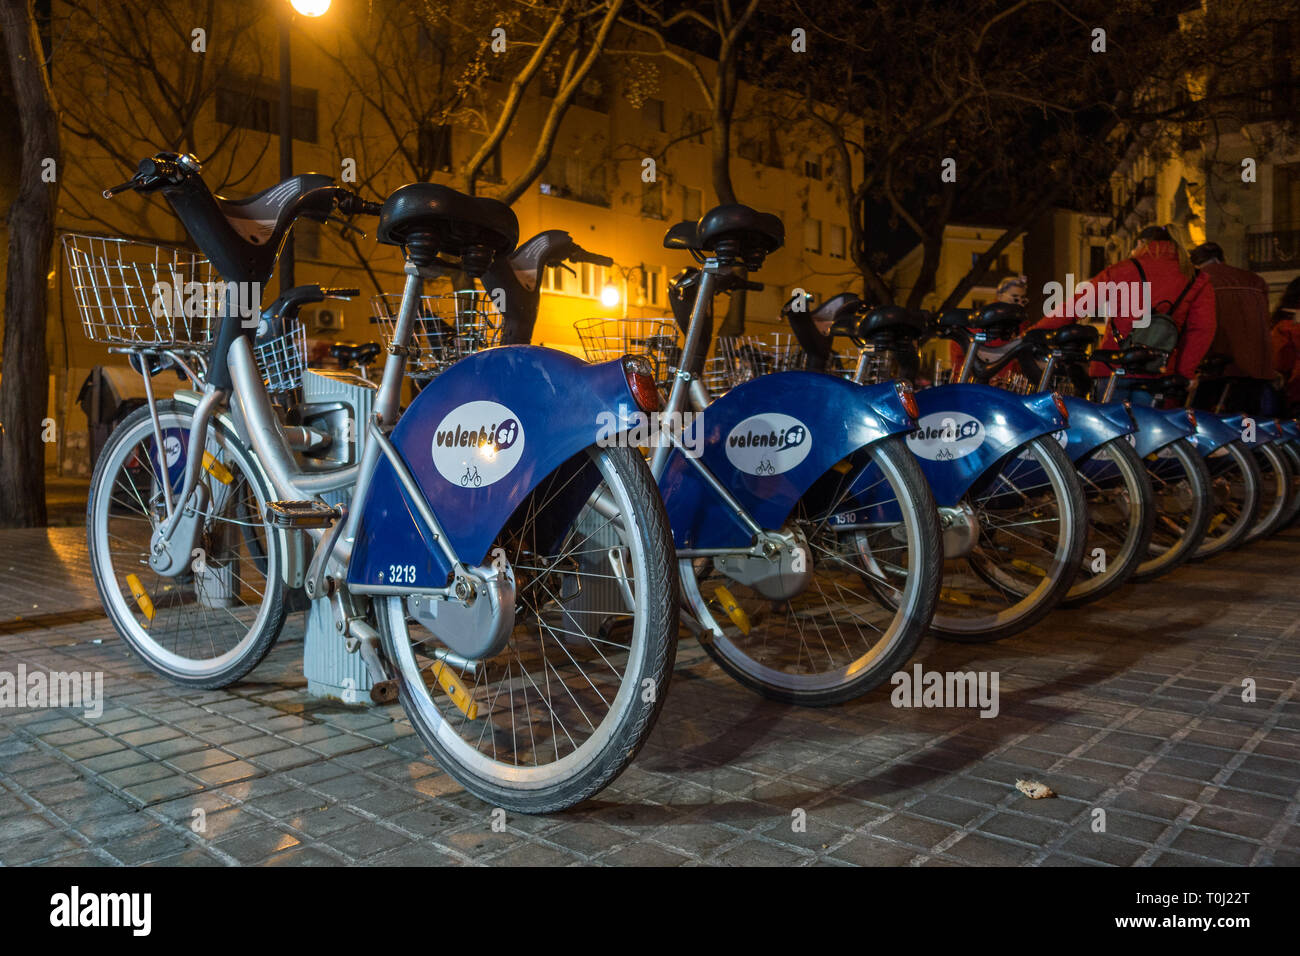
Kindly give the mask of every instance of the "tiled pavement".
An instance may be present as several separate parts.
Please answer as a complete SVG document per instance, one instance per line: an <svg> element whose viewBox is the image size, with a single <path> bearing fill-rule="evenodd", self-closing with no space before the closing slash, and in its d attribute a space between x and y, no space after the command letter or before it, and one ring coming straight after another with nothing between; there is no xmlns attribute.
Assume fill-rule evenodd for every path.
<svg viewBox="0 0 1300 956"><path fill-rule="evenodd" d="M90 864L759 864L1066 865L1299 864L1300 804L1300 589L1295 586L1300 530L1123 593L1094 608L1057 613L1027 635L991 647L924 643L920 659L928 671L982 670L1000 673L1000 714L983 720L972 710L896 709L885 688L851 705L811 712L761 701L730 681L686 638L666 709L650 741L631 769L587 806L545 819L510 815L505 832L493 832L491 809L468 796L427 757L397 707L359 710L319 705L306 698L293 617L278 647L249 681L227 691L189 692L157 679L133 658L98 614L75 530L0 533L0 578L0 669L103 670L108 703L97 721L71 711L0 711L0 864ZM1013 788L1017 778L1040 779L1059 796L1032 802ZM1258 689L1255 703L1242 701L1242 682L1250 678Z"/></svg>

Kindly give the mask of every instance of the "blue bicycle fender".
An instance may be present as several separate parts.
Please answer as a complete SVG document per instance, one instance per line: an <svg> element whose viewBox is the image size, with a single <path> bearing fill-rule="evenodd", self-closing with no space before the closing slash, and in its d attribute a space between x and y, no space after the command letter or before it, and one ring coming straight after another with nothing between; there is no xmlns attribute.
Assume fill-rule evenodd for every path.
<svg viewBox="0 0 1300 956"><path fill-rule="evenodd" d="M918 460L939 506L955 506L974 484L1009 453L1031 439L1067 428L1067 422L1056 409L1051 392L1024 396L990 386L974 384L954 384L934 387L917 392L916 399L921 413L917 431L908 437L908 445Z"/></svg>
<svg viewBox="0 0 1300 956"><path fill-rule="evenodd" d="M780 529L798 500L823 475L854 452L891 435L906 433L915 427L893 383L862 387L834 376L816 372L790 371L761 376L734 388L709 405L695 421L693 435L702 437L697 451L703 463L764 529ZM708 485L681 450L672 451L660 484L677 548L743 547L751 543L751 534Z"/></svg>
<svg viewBox="0 0 1300 956"><path fill-rule="evenodd" d="M1156 452L1177 440L1183 438L1192 439L1196 432L1188 413L1185 409L1161 410L1134 404L1129 409L1138 426L1134 447L1139 456L1144 458Z"/></svg>
<svg viewBox="0 0 1300 956"><path fill-rule="evenodd" d="M1076 464L1107 442L1136 432L1136 427L1126 410L1123 402L1096 403L1070 396L1062 396L1069 415L1069 425L1065 431L1066 442L1063 446L1069 458Z"/></svg>
<svg viewBox="0 0 1300 956"><path fill-rule="evenodd" d="M1279 440L1284 436L1273 418L1254 418L1255 430L1255 444L1268 444ZM1246 420L1248 416L1237 414L1230 416L1226 416L1222 419L1224 423L1236 429L1243 438L1246 433Z"/></svg>
<svg viewBox="0 0 1300 956"><path fill-rule="evenodd" d="M483 564L490 546L519 503L556 467L591 444L621 433L633 424L637 409L619 360L592 366L569 354L540 347L519 345L489 349L463 359L437 377L417 395L392 432L391 440L445 532L456 555L467 564ZM431 531L424 524L387 458L381 458L366 496L348 570L348 584L361 589L377 586L445 587L451 570Z"/></svg>
<svg viewBox="0 0 1300 956"><path fill-rule="evenodd" d="M1199 454L1204 458L1223 446L1242 437L1240 430L1226 423L1220 416L1204 411L1196 411L1197 428L1195 435L1191 438Z"/></svg>

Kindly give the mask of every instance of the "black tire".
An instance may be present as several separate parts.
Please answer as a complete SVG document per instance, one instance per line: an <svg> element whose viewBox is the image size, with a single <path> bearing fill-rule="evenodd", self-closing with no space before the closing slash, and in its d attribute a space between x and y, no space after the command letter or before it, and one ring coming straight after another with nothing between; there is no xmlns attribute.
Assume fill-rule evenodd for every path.
<svg viewBox="0 0 1300 956"><path fill-rule="evenodd" d="M1090 603L1112 593L1132 578L1148 553L1155 522L1154 494L1144 464L1125 436L1106 443L1077 465L1088 509L1088 534L1081 571L1063 602L1063 606L1074 607ZM1104 486L1085 472L1100 467L1110 480ZM1103 570L1093 573L1099 549Z"/></svg>
<svg viewBox="0 0 1300 956"><path fill-rule="evenodd" d="M262 524L263 536L250 546L250 529L241 521L226 529L225 545L238 542L231 564L238 561L239 544L248 549L246 560L261 573L264 587L253 613L252 626L245 631L236 613L209 616L203 608L202 594L192 602L186 596L197 575L188 571L173 579L164 579L147 568L147 543L139 557L114 563L114 556L144 542L144 522L155 523L159 507L155 491L140 488L153 475L153 465L141 465L133 449L153 440L150 410L143 406L127 416L113 432L101 452L92 477L87 505L87 540L94 580L106 613L120 635L150 669L179 685L207 689L224 688L242 679L262 661L279 636L287 612L281 538ZM229 507L246 516L275 498L269 484L237 436L214 417L209 426L208 447L233 475ZM176 619L188 621L184 629L177 623L174 649L163 644L166 633L154 617L144 612L138 598L127 599L123 589L127 574L151 576L150 587L144 587L154 611L175 612ZM164 400L156 405L163 427L188 429L193 409L182 403ZM235 591L241 598L247 588L256 594L254 575L234 573ZM212 657L190 657L180 652L182 635L188 632L191 640L183 646L214 651ZM233 497L246 486L254 500ZM138 540L128 539L122 531L123 524ZM120 527L116 535L109 530L109 521ZM209 528L226 519L209 519ZM205 559L216 554L205 550Z"/></svg>
<svg viewBox="0 0 1300 956"><path fill-rule="evenodd" d="M852 700L884 683L910 658L927 631L937 601L942 570L942 540L932 493L921 469L901 437L892 437L868 446L852 471L829 471L794 508L792 527L821 528L809 539L814 576L799 594L782 602L768 600L711 569L699 581L720 581L734 597L740 610L760 623L753 634L741 634L720 608L709 609L716 621L725 622L721 647L708 633L701 636L701 644L716 663L740 684L770 699L805 706L828 706ZM900 504L907 553L885 563L879 543L887 543L892 531L877 529L874 540L865 532L831 532L827 518L841 507L856 479L871 463L882 471ZM874 611L889 622L876 643L857 645L862 634L846 634L845 628L866 621L866 609L851 614L830 612L846 594L859 609L875 597ZM836 628L833 639L826 641L812 609L820 608ZM885 564L905 568L900 587L883 577ZM685 588L699 588L690 561L681 561ZM826 668L820 672L812 667L814 659L825 660ZM789 666L791 652L797 657L793 671L781 669ZM875 583L869 575L878 575L885 583Z"/></svg>
<svg viewBox="0 0 1300 956"><path fill-rule="evenodd" d="M620 535L634 570L638 610L630 615L628 662L618 680L614 703L625 708L607 729L603 721L592 729L604 739L579 759L577 747L565 756L574 771L548 783L539 767L529 768L497 759L495 734L488 739L493 754L479 753L485 731L480 731L475 745L461 738L459 728L474 722L440 713L441 690L427 691L420 675L401 597L376 600L378 623L387 659L396 672L401 702L413 726L443 769L488 805L527 814L543 814L567 809L593 796L613 780L633 758L647 738L662 707L674 663L678 625L678 588L673 544L665 509L644 458L633 448L593 446L559 467L520 505L489 552L502 546L517 569L523 549L510 550L525 540L526 529L551 507L568 475L592 463L605 478L607 493L629 501L635 532L630 539ZM559 637L563 633L541 624L540 600L535 617L520 616L506 650L482 665L485 673L505 657L508 689L486 699L485 726L492 730L503 692L510 707L510 732L514 734L514 699L523 681L510 685L511 653L525 675L524 657L533 651L520 652L531 620L552 633L552 647L560 640L570 661L582 652L580 640ZM575 528L589 511L581 502L561 501L546 518L573 522L563 527ZM603 627L597 637L579 635L591 647L607 641L610 631ZM532 598L564 591L543 586L533 591ZM519 586L516 603L528 610L525 587ZM427 657L438 640L432 637L420 646ZM612 474L622 492L607 483ZM611 648L598 649L604 655L615 656ZM548 569L535 576L541 582ZM554 724L555 710L547 703ZM544 639L537 642L546 655ZM543 671L550 661L543 655Z"/></svg>
<svg viewBox="0 0 1300 956"><path fill-rule="evenodd" d="M1260 472L1252 453L1238 441L1233 441L1219 448L1208 458L1204 460L1210 475L1210 520L1205 534L1194 555L1195 560L1202 560L1228 551L1242 544L1257 519L1260 502Z"/></svg>
<svg viewBox="0 0 1300 956"><path fill-rule="evenodd" d="M1253 450L1256 464L1260 471L1260 504L1256 520L1243 540L1246 544L1255 542L1271 535L1283 526L1283 522L1289 510L1293 476L1290 463L1284 451L1275 443L1256 445Z"/></svg>
<svg viewBox="0 0 1300 956"><path fill-rule="evenodd" d="M1279 523L1278 531L1290 527L1300 515L1300 448L1295 440L1290 439L1280 443L1280 447L1286 456L1292 473L1291 486L1287 507Z"/></svg>
<svg viewBox="0 0 1300 956"><path fill-rule="evenodd" d="M1134 581L1152 580L1181 566L1192 558L1204 537L1211 515L1210 499L1211 481L1208 469L1194 445L1186 439L1178 439L1143 460L1155 495L1155 525L1147 556L1133 576Z"/></svg>
<svg viewBox="0 0 1300 956"><path fill-rule="evenodd" d="M1035 438L1011 452L980 487L996 490L1006 474L1014 487L1017 464L1028 454L1035 459L1049 481L1026 490L1046 489L1037 495L1039 509L1055 510L1058 531L1051 538L1050 568L1031 573L1037 584L997 566L990 556L1000 548L987 527L981 527L975 555L945 562L944 590L931 629L941 639L962 643L990 643L1019 633L1039 622L1065 599L1081 564L1087 537L1087 511L1083 490L1073 464L1052 435ZM1009 604L1005 609L958 614L963 607L973 606L974 597L958 590L960 580L975 580ZM980 494L991 493L976 491L967 496L978 517L982 509Z"/></svg>

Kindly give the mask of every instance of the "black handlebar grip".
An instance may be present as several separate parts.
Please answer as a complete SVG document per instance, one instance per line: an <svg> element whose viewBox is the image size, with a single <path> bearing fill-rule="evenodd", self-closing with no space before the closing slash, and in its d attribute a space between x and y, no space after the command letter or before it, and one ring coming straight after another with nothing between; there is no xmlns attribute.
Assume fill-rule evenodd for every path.
<svg viewBox="0 0 1300 956"><path fill-rule="evenodd" d="M338 210L348 216L359 215L365 215L378 216L382 208L382 204L365 200L357 194L339 187L337 201Z"/></svg>

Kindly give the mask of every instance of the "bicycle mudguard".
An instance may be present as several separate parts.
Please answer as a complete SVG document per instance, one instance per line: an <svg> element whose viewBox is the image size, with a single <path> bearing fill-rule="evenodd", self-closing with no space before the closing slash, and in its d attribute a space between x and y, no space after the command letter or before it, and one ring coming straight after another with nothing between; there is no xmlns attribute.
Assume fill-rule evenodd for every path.
<svg viewBox="0 0 1300 956"><path fill-rule="evenodd" d="M1196 433L1190 414L1185 409L1159 410L1145 406L1133 404L1128 408L1139 428L1134 437L1134 448L1138 455L1144 458L1157 452L1175 441L1183 438L1192 439Z"/></svg>
<svg viewBox="0 0 1300 956"><path fill-rule="evenodd" d="M638 410L619 360L591 365L569 354L536 346L515 345L489 349L466 357L442 373L417 395L395 426L390 439L442 527L455 554L468 565L486 563L489 548L517 507L541 480L583 449L624 432L634 424ZM381 458L366 494L348 569L348 586L361 593L396 588L400 590L446 588L451 568L387 458ZM592 468L569 485L565 493L588 495L599 477Z"/></svg>
<svg viewBox="0 0 1300 956"><path fill-rule="evenodd" d="M1223 416L1222 421L1227 425L1236 429L1247 444L1251 443L1245 438L1249 433L1247 418L1254 422L1254 444L1267 444L1282 440L1284 436L1276 421L1270 418L1257 418L1241 414L1235 414L1230 416Z"/></svg>
<svg viewBox="0 0 1300 956"><path fill-rule="evenodd" d="M910 432L915 426L893 382L864 387L825 373L788 370L759 377L734 388L709 405L695 420L691 434L699 438L698 454L711 473L764 529L780 529L796 504L818 479L858 450L890 436ZM673 449L660 483L677 548L721 548L750 546L751 534L679 449Z"/></svg>
<svg viewBox="0 0 1300 956"><path fill-rule="evenodd" d="M1295 441L1300 440L1300 422L1293 420L1278 420L1278 425L1285 440Z"/></svg>
<svg viewBox="0 0 1300 956"><path fill-rule="evenodd" d="M1065 431L1065 442L1063 446L1069 458L1077 465L1084 458L1109 441L1128 435L1133 435L1137 430L1137 426L1129 415L1123 402L1095 403L1072 396L1062 396L1069 415L1069 425Z"/></svg>
<svg viewBox="0 0 1300 956"><path fill-rule="evenodd" d="M1067 423L1055 406L1053 394L1048 392L1025 396L981 384L953 384L929 388L915 393L921 415L918 430L908 437L908 446L916 456L939 506L955 506L977 481L1014 449L1034 438L1067 428Z"/></svg>
<svg viewBox="0 0 1300 956"><path fill-rule="evenodd" d="M1204 458L1231 442L1242 438L1241 430L1230 425L1218 415L1202 411L1196 411L1197 432L1191 438L1199 454Z"/></svg>

